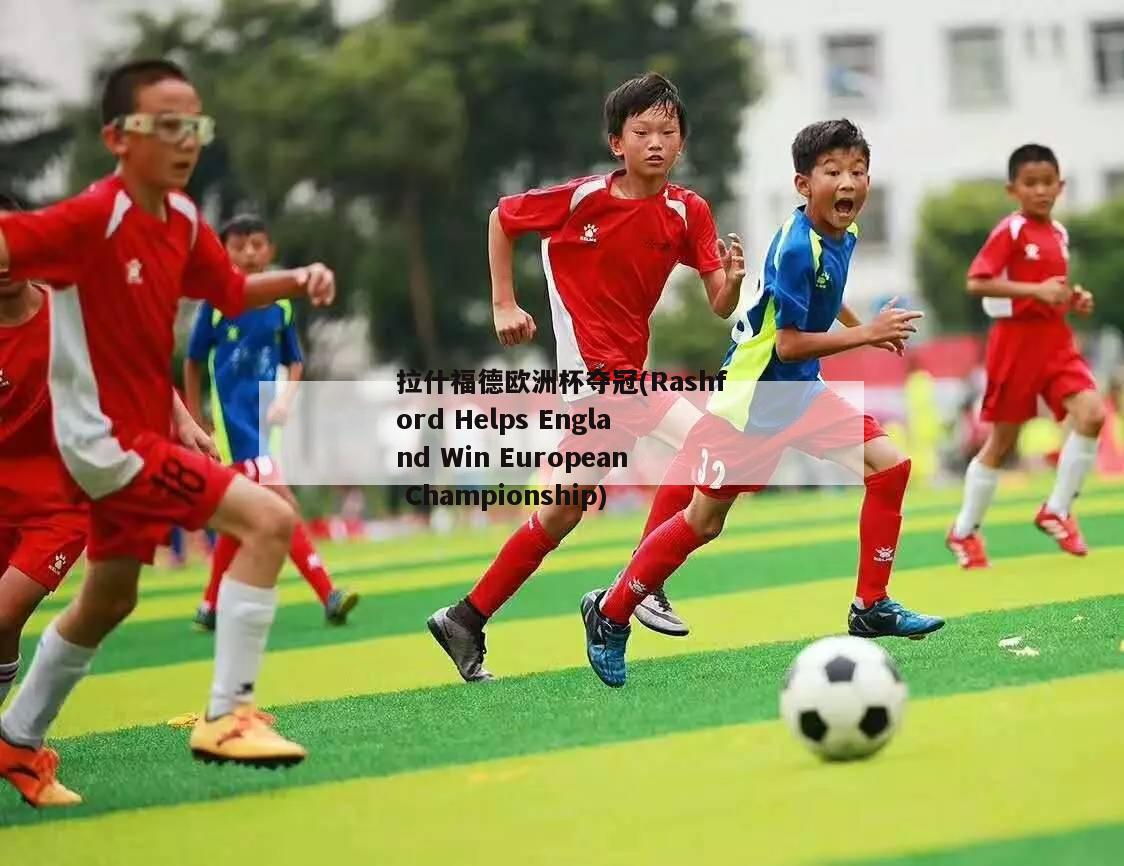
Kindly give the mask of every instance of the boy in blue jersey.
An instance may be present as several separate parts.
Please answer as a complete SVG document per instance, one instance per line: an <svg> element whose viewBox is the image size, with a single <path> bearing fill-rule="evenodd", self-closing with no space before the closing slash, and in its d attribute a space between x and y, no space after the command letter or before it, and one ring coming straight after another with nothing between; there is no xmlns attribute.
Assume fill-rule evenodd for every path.
<svg viewBox="0 0 1124 866"><path fill-rule="evenodd" d="M792 146L796 188L807 203L795 211L773 238L757 298L733 329L733 343L724 360L727 388L715 394L678 460L689 460L698 483L689 506L649 534L611 588L586 594L581 605L590 664L605 684L620 687L626 680L625 651L633 610L647 594L657 591L693 550L717 537L738 494L762 489L760 484L724 485L724 477L767 479L787 446L832 460L863 474L866 490L860 517L857 591L848 614L848 633L864 637L898 636L918 639L944 626L943 619L912 612L889 598L886 591L901 530L901 510L911 465L876 422L831 391L820 378L820 358L867 345L899 351L915 330L919 312L888 307L864 326L842 305L842 295L858 233L854 221L868 196L870 147L857 127L845 119L811 124L798 134ZM837 317L847 328L830 330Z"/></svg>
<svg viewBox="0 0 1124 866"><path fill-rule="evenodd" d="M282 301L267 307L247 311L236 318L228 319L206 302L200 306L189 344L185 368L185 399L194 417L201 418L202 370L205 364L210 376L215 442L224 461L252 480L268 486L297 509L297 502L284 483L259 434L259 389L262 381L276 387L278 367L286 367L289 381L275 392L265 418L272 427L284 426L304 366L290 302ZM335 588L302 522L297 522L290 549L290 558L323 603L328 624L342 625L359 598L356 594ZM258 216L237 216L224 226L219 235L233 264L248 274L262 273L271 266L275 251L265 224ZM233 539L222 535L214 547L210 580L194 621L200 629L214 630L216 604L221 581L239 547Z"/></svg>

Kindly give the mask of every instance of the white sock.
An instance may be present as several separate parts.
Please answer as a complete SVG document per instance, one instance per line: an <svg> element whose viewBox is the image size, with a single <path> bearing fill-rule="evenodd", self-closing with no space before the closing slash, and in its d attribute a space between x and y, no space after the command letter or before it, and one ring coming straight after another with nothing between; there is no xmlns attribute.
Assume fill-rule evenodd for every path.
<svg viewBox="0 0 1124 866"><path fill-rule="evenodd" d="M981 463L977 457L971 461L966 471L963 503L953 528L953 535L962 538L974 532L981 524L984 516L992 501L998 483L999 471Z"/></svg>
<svg viewBox="0 0 1124 866"><path fill-rule="evenodd" d="M1047 509L1052 512L1061 516L1068 516L1071 507L1096 459L1098 439L1071 432L1062 449L1058 465L1055 486L1047 501Z"/></svg>
<svg viewBox="0 0 1124 866"><path fill-rule="evenodd" d="M96 649L82 647L66 641L58 632L56 622L52 621L42 635L35 655L22 685L12 704L0 719L0 727L5 738L14 744L37 748L41 746L47 732L70 693L88 671Z"/></svg>
<svg viewBox="0 0 1124 866"><path fill-rule="evenodd" d="M214 676L207 716L212 719L233 712L239 705L253 702L254 687L264 654L269 631L274 619L277 603L277 588L265 589L251 586L226 577L222 582L218 596L215 638L215 665Z"/></svg>
<svg viewBox="0 0 1124 866"><path fill-rule="evenodd" d="M13 685L18 674L21 659L18 655L14 662L0 663L0 706L2 706Z"/></svg>

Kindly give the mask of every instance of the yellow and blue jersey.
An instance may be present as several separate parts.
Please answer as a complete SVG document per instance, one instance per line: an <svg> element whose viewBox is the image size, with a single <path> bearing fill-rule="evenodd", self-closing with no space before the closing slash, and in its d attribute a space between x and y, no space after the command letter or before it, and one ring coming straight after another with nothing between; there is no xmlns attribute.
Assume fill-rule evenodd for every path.
<svg viewBox="0 0 1124 866"><path fill-rule="evenodd" d="M215 440L224 462L233 463L265 456L259 428L260 407L258 386L264 382L270 386L268 393L275 387L278 367L303 362L290 301L281 301L264 308L249 310L234 318L226 318L208 303L203 303L199 309L188 346L188 357L197 362L208 364L211 381L212 414L215 430Z"/></svg>
<svg viewBox="0 0 1124 866"><path fill-rule="evenodd" d="M741 429L774 427L789 422L822 388L819 359L785 362L776 355L776 340L779 329L791 328L811 332L828 332L838 315L858 232L854 224L840 240L818 234L802 208L798 207L773 237L766 257L764 271L748 309L733 326L731 343L721 366L726 372L725 387L711 398L708 409ZM758 388L758 382L810 383L806 386Z"/></svg>

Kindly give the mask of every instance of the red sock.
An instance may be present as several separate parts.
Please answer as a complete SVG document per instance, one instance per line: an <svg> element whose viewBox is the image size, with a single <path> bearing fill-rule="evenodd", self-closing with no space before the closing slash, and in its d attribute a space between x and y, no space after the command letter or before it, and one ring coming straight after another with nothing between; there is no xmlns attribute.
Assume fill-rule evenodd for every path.
<svg viewBox="0 0 1124 866"><path fill-rule="evenodd" d="M290 558L304 579L314 591L322 604L326 603L329 595L333 589L332 581L309 537L305 526L302 522L298 522L294 531L289 552Z"/></svg>
<svg viewBox="0 0 1124 866"><path fill-rule="evenodd" d="M538 568L547 554L556 548L559 542L550 537L542 527L536 512L531 518L512 534L482 577L467 596L474 608L486 617L491 617L522 585Z"/></svg>
<svg viewBox="0 0 1124 866"><path fill-rule="evenodd" d="M865 478L866 491L860 515L860 552L856 596L867 607L887 597L887 589L900 536L902 520L901 510L912 463L908 459L890 468Z"/></svg>
<svg viewBox="0 0 1124 866"><path fill-rule="evenodd" d="M619 624L627 624L638 604L650 593L661 588L670 575L683 564L691 552L705 543L705 539L697 535L680 512L650 534L641 544L628 565L602 599L601 610L604 616Z"/></svg>
<svg viewBox="0 0 1124 866"><path fill-rule="evenodd" d="M647 520L641 538L641 542L645 539L657 528L683 510L690 504L694 491L694 486L679 484L671 484L658 487L653 498ZM674 466L668 469L669 476L674 470Z"/></svg>
<svg viewBox="0 0 1124 866"><path fill-rule="evenodd" d="M240 546L237 540L229 536L218 535L212 555L210 578L204 594L203 601L213 612L217 607L217 598L222 579L228 570Z"/></svg>

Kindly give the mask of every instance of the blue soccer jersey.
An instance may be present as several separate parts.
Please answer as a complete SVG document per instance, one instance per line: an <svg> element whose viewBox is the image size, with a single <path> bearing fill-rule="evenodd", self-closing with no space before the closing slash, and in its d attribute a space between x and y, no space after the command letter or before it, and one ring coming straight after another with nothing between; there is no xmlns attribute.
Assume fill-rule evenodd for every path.
<svg viewBox="0 0 1124 866"><path fill-rule="evenodd" d="M278 367L303 362L290 301L281 301L267 307L249 310L235 318L226 318L208 303L203 303L199 309L188 347L188 358L208 365L211 382L212 410L216 443L224 460L230 464L264 456L266 449L259 434L259 383L266 382L271 392L276 383Z"/></svg>
<svg viewBox="0 0 1124 866"><path fill-rule="evenodd" d="M799 413L811 398L822 389L819 358L789 362L780 361L775 350L778 330L790 327L809 332L828 332L841 308L850 262L857 240L857 228L853 223L841 240L819 235L801 207L796 209L774 236L767 253L764 270L755 295L746 313L734 324L731 344L722 363L727 376L724 389L711 397L708 409L741 429L782 424ZM759 382L810 383L806 388L795 384L790 388L757 388Z"/></svg>

